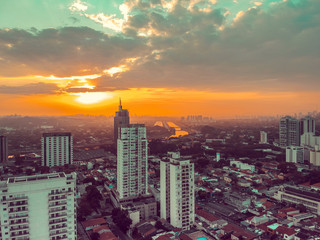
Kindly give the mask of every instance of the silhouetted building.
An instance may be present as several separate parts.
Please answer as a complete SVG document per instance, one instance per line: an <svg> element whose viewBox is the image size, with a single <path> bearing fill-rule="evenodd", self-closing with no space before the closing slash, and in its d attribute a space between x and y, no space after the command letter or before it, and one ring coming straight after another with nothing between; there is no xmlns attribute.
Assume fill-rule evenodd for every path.
<svg viewBox="0 0 320 240"><path fill-rule="evenodd" d="M42 139L42 166L46 166L50 167L55 166L62 166L73 163L73 139L71 133L67 132L61 133L44 133Z"/></svg>
<svg viewBox="0 0 320 240"><path fill-rule="evenodd" d="M5 136L0 136L0 163L4 163L7 162L8 156L8 144L7 137Z"/></svg>
<svg viewBox="0 0 320 240"><path fill-rule="evenodd" d="M122 109L121 100L120 98L119 109L116 113L115 117L114 118L114 141L117 146L117 141L119 133L119 128L124 127L128 127L129 125L129 114L128 110L124 109Z"/></svg>

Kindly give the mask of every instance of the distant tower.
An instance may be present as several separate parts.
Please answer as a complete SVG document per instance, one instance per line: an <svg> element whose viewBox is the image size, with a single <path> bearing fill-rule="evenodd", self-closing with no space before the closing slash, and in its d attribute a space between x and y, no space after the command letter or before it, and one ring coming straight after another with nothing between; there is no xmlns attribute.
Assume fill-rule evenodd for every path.
<svg viewBox="0 0 320 240"><path fill-rule="evenodd" d="M118 142L117 147L117 188L119 195L120 199L133 197L139 197L139 195L144 195L148 194L148 181L147 177L148 163L148 151L147 153L148 146L148 142L146 136L146 127L142 124L131 124L127 126L119 128Z"/></svg>
<svg viewBox="0 0 320 240"><path fill-rule="evenodd" d="M71 133L67 132L63 133L44 133L42 137L42 166L52 167L53 166L62 166L68 164L72 164L73 162L73 139Z"/></svg>
<svg viewBox="0 0 320 240"><path fill-rule="evenodd" d="M121 97L119 100L119 108L114 118L114 140L115 144L117 144L118 134L118 129L121 127L128 127L129 125L129 114L128 110L124 109L122 109L121 101Z"/></svg>
<svg viewBox="0 0 320 240"><path fill-rule="evenodd" d="M4 163L7 162L8 156L8 144L7 137L5 136L0 136L0 163Z"/></svg>
<svg viewBox="0 0 320 240"><path fill-rule="evenodd" d="M264 131L260 131L260 142L258 143L263 144L267 144L268 143L267 140L267 133Z"/></svg>
<svg viewBox="0 0 320 240"><path fill-rule="evenodd" d="M279 130L279 135L280 147L295 146L299 146L300 144L300 134L299 121L296 119L289 116L287 116L280 119Z"/></svg>
<svg viewBox="0 0 320 240"><path fill-rule="evenodd" d="M315 135L315 119L310 116L307 116L303 118L300 121L300 134L303 135L305 133L313 133L311 134Z"/></svg>
<svg viewBox="0 0 320 240"><path fill-rule="evenodd" d="M178 155L174 153L167 159L162 160L160 166L160 212L161 218L169 219L172 226L186 230L190 229L194 222L195 215L194 211L195 207L194 176L194 164L190 162L190 159L182 158Z"/></svg>

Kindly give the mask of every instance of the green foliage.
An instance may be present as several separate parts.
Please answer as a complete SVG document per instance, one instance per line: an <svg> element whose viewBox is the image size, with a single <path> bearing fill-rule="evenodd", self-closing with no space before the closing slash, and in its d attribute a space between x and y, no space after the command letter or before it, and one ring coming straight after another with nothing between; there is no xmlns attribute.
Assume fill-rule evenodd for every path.
<svg viewBox="0 0 320 240"><path fill-rule="evenodd" d="M178 150L177 146L174 144L170 143L170 144L162 142L161 140L157 139L156 140L152 140L148 145L148 146L150 150L150 154L166 154L168 152L174 152Z"/></svg>
<svg viewBox="0 0 320 240"><path fill-rule="evenodd" d="M95 232L93 232L90 236L91 240L99 240L100 238L100 237L99 233Z"/></svg>
<svg viewBox="0 0 320 240"><path fill-rule="evenodd" d="M119 208L116 208L112 210L112 218L113 222L117 225L119 229L125 233L129 230L131 223L132 225L132 221L128 216L128 211L123 210Z"/></svg>

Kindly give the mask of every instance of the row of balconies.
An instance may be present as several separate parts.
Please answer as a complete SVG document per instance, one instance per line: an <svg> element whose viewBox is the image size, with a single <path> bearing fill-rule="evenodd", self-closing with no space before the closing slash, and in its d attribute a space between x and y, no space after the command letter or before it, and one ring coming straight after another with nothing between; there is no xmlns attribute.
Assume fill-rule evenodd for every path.
<svg viewBox="0 0 320 240"><path fill-rule="evenodd" d="M53 208L52 207L49 211L49 215L50 213L54 213L63 212L67 210L67 209L64 205L63 207Z"/></svg>
<svg viewBox="0 0 320 240"><path fill-rule="evenodd" d="M26 207L19 207L17 208L11 208L9 209L9 213L26 212L28 211L28 208Z"/></svg>
<svg viewBox="0 0 320 240"><path fill-rule="evenodd" d="M49 200L50 201L62 200L67 199L67 196L65 195L59 195L61 196L50 197Z"/></svg>
<svg viewBox="0 0 320 240"><path fill-rule="evenodd" d="M26 213L24 214L20 214L12 215L14 214L9 215L9 219L19 219L28 218L28 214Z"/></svg>
<svg viewBox="0 0 320 240"><path fill-rule="evenodd" d="M67 226L67 225L65 222L64 224L58 225L52 225L49 229L50 231L60 229L66 228Z"/></svg>
<svg viewBox="0 0 320 240"><path fill-rule="evenodd" d="M52 232L49 234L50 236L51 237L64 234L64 236L66 232L67 234L67 230L62 230L60 231L56 231Z"/></svg>
<svg viewBox="0 0 320 240"><path fill-rule="evenodd" d="M10 234L10 237L19 237L28 236L29 235L29 231L25 230L24 231L14 232Z"/></svg>
<svg viewBox="0 0 320 240"><path fill-rule="evenodd" d="M50 203L49 206L49 208L55 207L62 206L67 204L67 201L61 201L54 203Z"/></svg>
<svg viewBox="0 0 320 240"><path fill-rule="evenodd" d="M67 221L66 217L65 219L51 220L49 222L50 226L51 225L62 223L66 223Z"/></svg>
<svg viewBox="0 0 320 240"><path fill-rule="evenodd" d="M28 229L30 227L27 225L21 225L17 226L10 226L10 230L11 232L24 230Z"/></svg>
<svg viewBox="0 0 320 240"><path fill-rule="evenodd" d="M18 225L20 225L24 223L29 223L28 219L26 218L22 219L20 219L13 221L15 220L11 220L10 223L11 226Z"/></svg>
<svg viewBox="0 0 320 240"><path fill-rule="evenodd" d="M8 206L10 207L17 206L24 206L28 205L28 202L26 201L15 201L17 202L11 201L13 202L9 202Z"/></svg>
<svg viewBox="0 0 320 240"><path fill-rule="evenodd" d="M57 218L66 217L67 215L67 213L63 213L65 214L50 214L53 215L49 217L50 220L57 219Z"/></svg>

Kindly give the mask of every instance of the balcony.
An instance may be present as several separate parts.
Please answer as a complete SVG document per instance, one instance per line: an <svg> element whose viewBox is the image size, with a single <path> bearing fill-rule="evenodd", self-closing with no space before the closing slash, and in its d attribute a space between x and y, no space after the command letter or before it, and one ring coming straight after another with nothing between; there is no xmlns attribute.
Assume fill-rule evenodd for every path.
<svg viewBox="0 0 320 240"><path fill-rule="evenodd" d="M26 219L22 220L18 219L20 220L17 220L12 223L10 223L10 226L14 226L23 224L27 224L30 222Z"/></svg>
<svg viewBox="0 0 320 240"><path fill-rule="evenodd" d="M48 229L50 230L48 231L58 230L63 229L67 227L67 224L63 223L65 224L58 225L54 225Z"/></svg>
<svg viewBox="0 0 320 240"><path fill-rule="evenodd" d="M49 193L49 196L56 196L65 195L69 193L74 192L72 190L70 191L65 191L61 192Z"/></svg>
<svg viewBox="0 0 320 240"><path fill-rule="evenodd" d="M27 231L23 231L25 232L11 233L10 236L11 238L16 237L25 237L29 236L29 232Z"/></svg>
<svg viewBox="0 0 320 240"><path fill-rule="evenodd" d="M51 220L49 221L49 225L53 225L62 223L66 223L67 221L67 219L60 219L58 220Z"/></svg>
<svg viewBox="0 0 320 240"><path fill-rule="evenodd" d="M62 195L54 197L49 197L49 202L52 201L56 201L63 200L67 199L67 196L65 195Z"/></svg>
<svg viewBox="0 0 320 240"><path fill-rule="evenodd" d="M49 220L52 220L60 218L65 217L67 216L66 212L65 214L62 214L51 217L49 217Z"/></svg>
<svg viewBox="0 0 320 240"><path fill-rule="evenodd" d="M22 201L12 202L13 201L9 202L8 206L11 207L18 206L22 207L20 206L27 206L28 204L28 202L26 201Z"/></svg>
<svg viewBox="0 0 320 240"><path fill-rule="evenodd" d="M62 201L60 202L59 202L55 204L49 204L49 208L58 207L59 206L63 206L67 204L67 202L66 201Z"/></svg>
<svg viewBox="0 0 320 240"><path fill-rule="evenodd" d="M28 218L28 214L22 214L20 215L11 215L10 214L9 219L16 219L14 220L19 219Z"/></svg>
<svg viewBox="0 0 320 240"><path fill-rule="evenodd" d="M67 232L67 230L62 230L62 231L49 233L51 234L48 236L52 237L57 236L62 234L66 234Z"/></svg>
<svg viewBox="0 0 320 240"><path fill-rule="evenodd" d="M51 209L49 210L49 214L52 213L56 213L63 212L67 211L67 208L63 207L61 207L57 209Z"/></svg>
<svg viewBox="0 0 320 240"><path fill-rule="evenodd" d="M15 226L17 227L10 227L10 232L20 231L28 229L30 227L27 225L20 225L19 227Z"/></svg>
<svg viewBox="0 0 320 240"><path fill-rule="evenodd" d="M28 208L24 207L23 208L19 208L15 209L13 208L9 210L9 214L12 213L17 213L28 212Z"/></svg>

